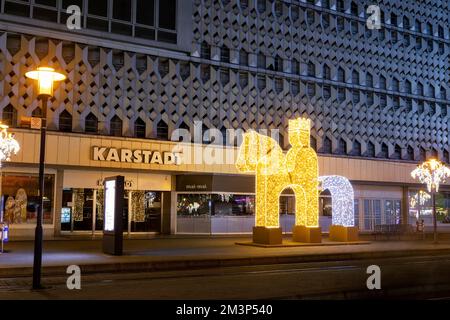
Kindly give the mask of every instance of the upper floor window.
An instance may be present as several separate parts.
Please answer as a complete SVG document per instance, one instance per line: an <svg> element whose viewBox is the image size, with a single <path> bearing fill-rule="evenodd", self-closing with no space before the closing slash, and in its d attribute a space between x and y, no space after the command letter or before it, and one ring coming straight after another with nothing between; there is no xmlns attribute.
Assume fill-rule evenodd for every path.
<svg viewBox="0 0 450 320"><path fill-rule="evenodd" d="M344 1L345 0L337 0L336 5L336 7L337 11L341 12L345 12Z"/></svg>
<svg viewBox="0 0 450 320"><path fill-rule="evenodd" d="M81 19L82 23L81 28L85 28L105 32L170 43L177 43L177 5L181 0L172 0L60 0L49 0L21 1L9 0L5 2L3 13L22 16L62 24L66 24L68 16L65 10L71 5L77 5L81 8L82 15Z"/></svg>
<svg viewBox="0 0 450 320"><path fill-rule="evenodd" d="M239 53L239 64L245 66L249 65L248 64L248 53L243 49L241 49Z"/></svg>
<svg viewBox="0 0 450 320"><path fill-rule="evenodd" d="M65 132L71 132L72 130L72 115L66 110L64 110L59 116L59 130Z"/></svg>
<svg viewBox="0 0 450 320"><path fill-rule="evenodd" d="M110 135L113 136L122 136L122 121L116 114L110 121Z"/></svg>
<svg viewBox="0 0 450 320"><path fill-rule="evenodd" d="M98 120L96 116L92 113L90 113L86 116L85 121L85 132L88 133L98 133Z"/></svg>
<svg viewBox="0 0 450 320"><path fill-rule="evenodd" d="M161 119L157 124L156 131L156 135L157 139L166 140L168 140L169 139L168 126L165 121Z"/></svg>
<svg viewBox="0 0 450 320"><path fill-rule="evenodd" d="M275 64L275 71L282 72L283 70L283 59L279 56L277 55L275 58L274 62Z"/></svg>
<svg viewBox="0 0 450 320"><path fill-rule="evenodd" d="M358 5L354 2L352 2L351 5L351 14L357 16L358 16Z"/></svg>
<svg viewBox="0 0 450 320"><path fill-rule="evenodd" d="M224 46L225 47L221 47L220 52L220 58L222 62L229 63L230 61L230 49Z"/></svg>
<svg viewBox="0 0 450 320"><path fill-rule="evenodd" d="M17 126L17 110L10 104L7 105L7 106L3 108L2 117L2 123L9 126L9 127L13 127Z"/></svg>
<svg viewBox="0 0 450 320"><path fill-rule="evenodd" d="M140 118L138 118L135 120L134 127L134 136L138 138L145 138L146 136L146 125L144 121Z"/></svg>

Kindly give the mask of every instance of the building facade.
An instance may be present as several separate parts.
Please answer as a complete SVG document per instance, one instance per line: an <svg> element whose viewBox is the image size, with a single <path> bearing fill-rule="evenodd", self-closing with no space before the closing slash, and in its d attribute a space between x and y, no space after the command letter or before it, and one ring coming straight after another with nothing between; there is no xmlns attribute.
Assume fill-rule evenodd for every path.
<svg viewBox="0 0 450 320"><path fill-rule="evenodd" d="M450 29L450 10L448 1L379 1L381 29L368 29L371 1L325 0L300 1L262 0L37 0L2 0L0 17L0 110L3 121L12 127L22 147L21 152L3 167L2 182L4 215L11 224L11 236L32 234L35 221L34 204L37 189L38 133L30 127L31 118L42 114L34 83L25 77L26 72L43 65L50 66L67 75L67 79L55 87L55 96L49 103L48 115L47 173L44 217L47 235L76 232L93 232L102 229L102 178L116 174L125 175L127 182L125 229L131 233L250 233L254 215L254 191L252 177L240 176L232 164L177 164L163 157L178 144L169 141L178 128L193 134L200 127L199 149L210 148L209 129L226 137L227 130L259 130L278 135L282 147L288 150L287 129L289 119L302 116L312 119L311 144L319 154L319 175L334 174L347 176L355 186L355 217L361 231L369 231L379 224L412 223L422 217L430 223L430 201L408 174L419 161L433 156L449 162L449 129L447 112L450 105ZM282 228L289 232L293 219L293 196L287 193L281 197ZM331 219L330 198L324 193L321 198L321 223L325 231ZM122 149L148 151L148 158L132 164L121 156ZM74 17L66 9L72 5L80 7L80 29L67 28L67 20ZM438 198L441 220L448 214L448 197L445 186ZM228 139L225 148L235 155L239 139ZM118 162L113 153L107 161L110 149L117 150Z"/></svg>

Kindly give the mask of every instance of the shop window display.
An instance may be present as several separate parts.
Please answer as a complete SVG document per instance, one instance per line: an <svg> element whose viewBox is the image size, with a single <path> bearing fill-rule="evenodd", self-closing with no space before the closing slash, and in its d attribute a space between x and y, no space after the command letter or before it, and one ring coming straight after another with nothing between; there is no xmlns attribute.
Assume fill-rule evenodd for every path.
<svg viewBox="0 0 450 320"><path fill-rule="evenodd" d="M21 174L7 173L2 176L2 188L4 220L10 224L36 224L38 197L38 174ZM44 184L43 211L43 224L53 224L54 186L54 175L45 175Z"/></svg>

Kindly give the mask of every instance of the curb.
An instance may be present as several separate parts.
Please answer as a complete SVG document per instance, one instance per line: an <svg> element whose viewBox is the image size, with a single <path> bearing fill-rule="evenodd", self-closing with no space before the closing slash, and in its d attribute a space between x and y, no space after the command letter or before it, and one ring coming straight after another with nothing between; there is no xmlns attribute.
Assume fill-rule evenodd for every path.
<svg viewBox="0 0 450 320"><path fill-rule="evenodd" d="M337 261L362 260L409 257L426 255L430 256L445 255L450 254L450 248L446 249L418 249L410 250L380 251L353 253L319 254L301 255L291 255L237 258L188 259L127 262L92 264L86 264L80 265L83 274L106 273L129 272L145 272L168 271L195 269L202 269L228 267L265 265L299 263ZM32 267L14 267L12 268L0 268L0 278L15 277L26 277L32 275ZM61 265L57 266L44 266L41 273L45 276L66 276L67 265Z"/></svg>

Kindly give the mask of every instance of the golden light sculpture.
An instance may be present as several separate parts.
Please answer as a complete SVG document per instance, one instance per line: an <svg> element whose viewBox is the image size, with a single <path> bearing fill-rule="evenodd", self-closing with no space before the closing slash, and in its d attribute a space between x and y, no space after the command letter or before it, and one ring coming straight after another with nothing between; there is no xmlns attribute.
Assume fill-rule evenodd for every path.
<svg viewBox="0 0 450 320"><path fill-rule="evenodd" d="M296 198L295 226L293 232L295 241L310 242L320 242L320 234L318 208L318 160L316 152L310 146L310 128L311 124L309 119L300 118L289 121L289 140L292 147L285 155L277 142L268 136L262 135L254 131L250 131L244 134L242 143L239 150L236 166L240 172L255 173L255 189L256 195L255 216L254 242L270 244L281 243L281 229L279 225L279 197L284 189L290 188L294 191ZM314 235L310 236L313 229Z"/></svg>

